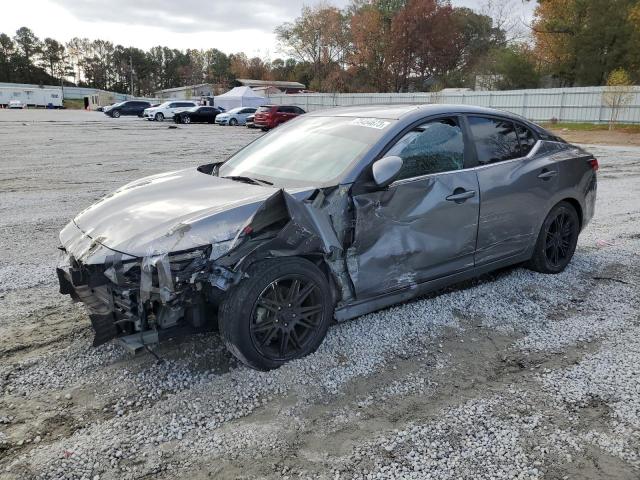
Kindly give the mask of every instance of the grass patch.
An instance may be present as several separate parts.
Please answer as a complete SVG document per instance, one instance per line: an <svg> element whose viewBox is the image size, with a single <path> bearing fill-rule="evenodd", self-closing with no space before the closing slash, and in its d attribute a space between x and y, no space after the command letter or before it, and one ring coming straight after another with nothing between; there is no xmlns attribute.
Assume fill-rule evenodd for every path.
<svg viewBox="0 0 640 480"><path fill-rule="evenodd" d="M556 131L565 129L569 131L609 131L609 124L579 123L562 122L557 124L547 123L540 124L545 128ZM626 133L640 133L640 125L619 124L615 126L615 131L618 131Z"/></svg>

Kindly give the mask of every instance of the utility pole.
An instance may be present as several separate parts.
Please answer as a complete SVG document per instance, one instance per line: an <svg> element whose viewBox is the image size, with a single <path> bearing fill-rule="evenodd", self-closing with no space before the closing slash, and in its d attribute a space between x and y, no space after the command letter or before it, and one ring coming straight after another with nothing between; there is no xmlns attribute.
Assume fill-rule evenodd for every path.
<svg viewBox="0 0 640 480"><path fill-rule="evenodd" d="M133 78L134 80L133 69L132 56L130 56L130 93L132 98L134 95L134 89Z"/></svg>

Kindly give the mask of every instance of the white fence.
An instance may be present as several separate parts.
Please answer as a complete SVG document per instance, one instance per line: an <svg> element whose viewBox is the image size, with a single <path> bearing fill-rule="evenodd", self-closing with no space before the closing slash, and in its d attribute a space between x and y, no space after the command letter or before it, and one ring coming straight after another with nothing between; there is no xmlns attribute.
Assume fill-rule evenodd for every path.
<svg viewBox="0 0 640 480"><path fill-rule="evenodd" d="M275 95L269 96L269 101L276 104L296 105L308 111L318 110L341 106L380 104L422 104L433 103L462 104L489 107L509 111L534 121L543 122L554 119L567 122L609 122L611 111L604 99L605 87L577 87L573 88L539 89L504 91L466 91L423 93L393 93L333 94L328 93ZM619 110L618 121L624 123L640 123L640 87L631 87L630 96L631 101Z"/></svg>

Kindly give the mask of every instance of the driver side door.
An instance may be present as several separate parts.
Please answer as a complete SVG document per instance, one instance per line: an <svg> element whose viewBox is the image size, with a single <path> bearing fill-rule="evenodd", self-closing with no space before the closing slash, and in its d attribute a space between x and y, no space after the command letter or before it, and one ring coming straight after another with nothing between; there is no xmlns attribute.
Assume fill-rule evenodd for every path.
<svg viewBox="0 0 640 480"><path fill-rule="evenodd" d="M445 117L425 122L405 134L387 150L386 156L397 155L403 159L402 169L390 187L353 195L356 220L353 243L350 249L348 267L358 298L365 298L412 286L419 283L465 270L473 267L477 235L480 199L476 171L465 169L465 163L470 157L460 117Z"/></svg>

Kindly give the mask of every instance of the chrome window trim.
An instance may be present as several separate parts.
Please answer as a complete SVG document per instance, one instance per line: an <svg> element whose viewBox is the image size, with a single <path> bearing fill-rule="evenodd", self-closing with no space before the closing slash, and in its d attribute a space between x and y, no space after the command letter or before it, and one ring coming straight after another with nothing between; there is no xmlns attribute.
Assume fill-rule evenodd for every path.
<svg viewBox="0 0 640 480"><path fill-rule="evenodd" d="M437 176L457 173L465 171L475 171L492 167L498 165L502 165L519 161L524 161L533 158L540 148L543 140L538 139L531 150L526 156L492 163L483 164L468 168L464 168L457 170L452 170L444 172L440 172L413 177L408 178L395 181L390 184L389 188L419 181Z"/></svg>

